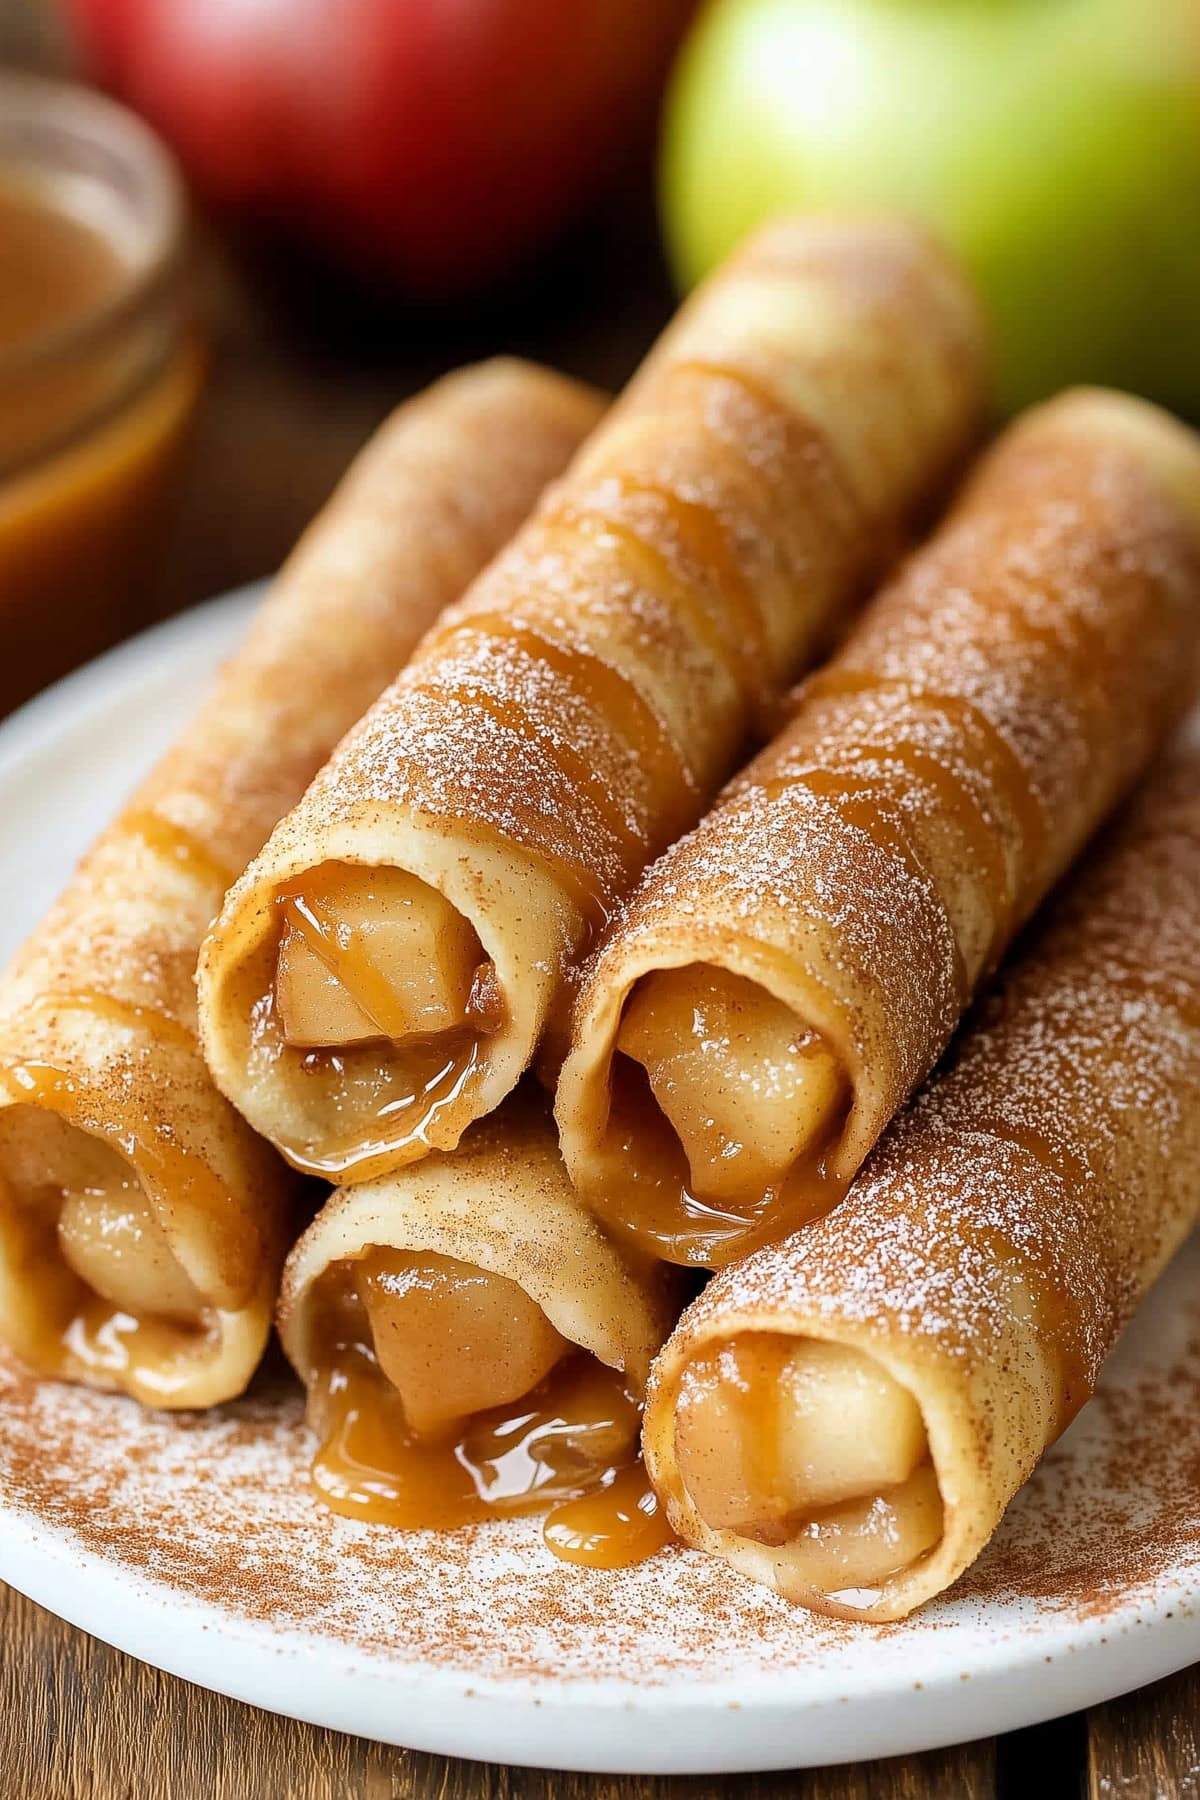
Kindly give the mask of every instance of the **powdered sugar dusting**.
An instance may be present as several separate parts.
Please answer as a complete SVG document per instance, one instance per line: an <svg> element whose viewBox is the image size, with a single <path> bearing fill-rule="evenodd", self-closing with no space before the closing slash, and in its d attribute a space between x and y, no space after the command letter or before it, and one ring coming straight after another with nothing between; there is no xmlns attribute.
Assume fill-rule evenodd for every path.
<svg viewBox="0 0 1200 1800"><path fill-rule="evenodd" d="M331 1670L349 1650L382 1658L400 1671L419 1665L500 1678L538 1675L559 1684L609 1675L632 1689L804 1673L858 1652L885 1656L888 1640L899 1639L899 1686L976 1662L982 1631L990 1642L1080 1630L1099 1612L1109 1633L1200 1592L1200 1244L1185 1255L1109 1367L1100 1395L1014 1504L993 1545L956 1590L901 1626L852 1625L809 1616L697 1553L672 1548L639 1568L613 1574L565 1568L543 1550L536 1521L500 1523L439 1536L361 1525L326 1514L308 1498L305 1466L312 1447L298 1391L275 1369L241 1402L209 1414L167 1418L117 1398L36 1382L0 1361L0 1557L10 1578L35 1574L5 1553L5 1522L31 1524L159 1589L202 1601L208 1629L265 1622L283 1645L295 1634L314 1634L328 1645Z"/></svg>
<svg viewBox="0 0 1200 1800"><path fill-rule="evenodd" d="M917 1340L941 1356L987 1359L1012 1319L1010 1271L1021 1269L1040 1311L1036 1329L1062 1366L1066 1416L1090 1393L1104 1357L1150 1281L1200 1211L1200 754L1181 751L1142 791L1065 896L1032 948L988 1000L944 1070L894 1127L835 1214L714 1280L685 1319L684 1336L730 1312L765 1307L828 1317Z"/></svg>
<svg viewBox="0 0 1200 1800"><path fill-rule="evenodd" d="M784 988L824 990L837 1017L834 1043L855 1085L855 1102L835 1163L849 1175L942 1051L965 1003L1013 936L1138 775L1192 691L1200 629L1200 535L1159 466L1178 454L1194 491L1200 492L1200 445L1139 404L1077 394L1052 403L1009 432L983 464L945 526L873 604L834 661L800 692L793 723L733 782L704 822L649 870L584 976L578 1016L585 1024L627 965L662 948L720 962L728 941L751 945L781 971Z"/></svg>

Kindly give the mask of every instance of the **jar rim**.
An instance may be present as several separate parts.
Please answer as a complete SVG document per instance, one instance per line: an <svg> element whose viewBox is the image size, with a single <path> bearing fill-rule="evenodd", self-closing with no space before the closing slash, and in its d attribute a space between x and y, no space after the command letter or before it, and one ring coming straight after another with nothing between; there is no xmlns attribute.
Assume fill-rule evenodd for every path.
<svg viewBox="0 0 1200 1800"><path fill-rule="evenodd" d="M137 315L171 281L181 260L185 225L184 187L175 160L156 133L130 110L109 97L80 85L36 74L0 70L0 166L35 179L63 173L54 153L72 151L89 160L88 177L108 188L136 220L137 248L114 289L68 318L0 348L0 380L36 371L65 356L75 356Z"/></svg>

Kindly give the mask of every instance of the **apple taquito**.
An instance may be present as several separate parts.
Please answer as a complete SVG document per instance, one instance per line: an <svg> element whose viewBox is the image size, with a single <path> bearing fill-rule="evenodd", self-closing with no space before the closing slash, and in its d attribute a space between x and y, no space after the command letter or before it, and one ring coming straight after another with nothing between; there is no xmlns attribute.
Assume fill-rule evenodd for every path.
<svg viewBox="0 0 1200 1800"><path fill-rule="evenodd" d="M567 1167L611 1227L668 1259L717 1268L835 1204L892 1117L938 1059L970 998L1019 928L1143 769L1189 693L1200 635L1200 439L1154 407L1119 395L1080 390L1026 415L985 457L945 522L867 610L830 664L801 689L790 724L732 785L706 820L653 868L583 975L557 1109Z"/></svg>
<svg viewBox="0 0 1200 1800"><path fill-rule="evenodd" d="M257 1362L270 1326L293 1176L214 1089L197 1044L194 968L199 944L228 886L442 608L458 596L567 461L602 409L592 394L537 368L501 361L455 375L401 408L370 443L296 550L206 704L87 858L0 982L0 1333L35 1368L173 1407L212 1404L241 1390Z"/></svg>
<svg viewBox="0 0 1200 1800"><path fill-rule="evenodd" d="M569 471L510 545L436 629L233 889L201 957L201 1017L208 1062L225 1093L298 1167L344 1181L365 1179L457 1141L468 1123L495 1107L530 1063L583 945L655 854L698 817L786 686L836 630L870 570L947 476L979 422L984 384L981 322L964 282L926 237L899 223L815 220L779 222L755 238L691 300Z"/></svg>
<svg viewBox="0 0 1200 1800"><path fill-rule="evenodd" d="M652 1477L680 1535L800 1603L849 1618L897 1619L948 1587L985 1547L1017 1489L1093 1392L1105 1357L1157 1275L1200 1216L1200 753L1174 756L1141 790L983 1007L946 1067L891 1129L837 1211L717 1276L686 1315L656 1364L646 1416L645 1450Z"/></svg>
<svg viewBox="0 0 1200 1800"><path fill-rule="evenodd" d="M682 1297L673 1270L630 1259L606 1238L565 1177L547 1100L524 1091L470 1129L456 1150L335 1192L287 1259L278 1319L284 1348L307 1388L309 1416L320 1440L311 1476L318 1498L348 1516L406 1527L448 1528L481 1518L547 1510L546 1541L567 1559L612 1564L640 1559L667 1537L639 1461L640 1409L650 1362L675 1320Z"/></svg>

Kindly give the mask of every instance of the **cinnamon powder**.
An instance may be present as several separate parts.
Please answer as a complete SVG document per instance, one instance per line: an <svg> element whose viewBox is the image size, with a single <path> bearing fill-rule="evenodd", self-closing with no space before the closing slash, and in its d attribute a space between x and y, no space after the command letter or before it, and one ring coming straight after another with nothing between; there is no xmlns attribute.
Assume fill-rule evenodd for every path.
<svg viewBox="0 0 1200 1800"><path fill-rule="evenodd" d="M1200 1241L1194 1240L1150 1299L1105 1373L1099 1394L1014 1503L992 1547L953 1591L902 1625L864 1626L812 1617L694 1552L673 1548L626 1572L582 1572L557 1563L543 1547L537 1520L491 1523L446 1534L404 1533L336 1518L319 1509L306 1486L311 1440L303 1423L301 1395L275 1362L242 1401L207 1414L148 1413L125 1399L39 1382L0 1360L0 1556L6 1512L32 1522L169 1593L193 1596L227 1621L257 1620L323 1637L336 1655L347 1649L477 1675L617 1676L641 1688L686 1672L705 1680L795 1672L859 1660L865 1640L873 1658L917 1679L923 1650L940 1666L969 1667L980 1655L980 1607L989 1639L1041 1634L1048 1652L1102 1622L1106 1633L1188 1605L1200 1591Z"/></svg>

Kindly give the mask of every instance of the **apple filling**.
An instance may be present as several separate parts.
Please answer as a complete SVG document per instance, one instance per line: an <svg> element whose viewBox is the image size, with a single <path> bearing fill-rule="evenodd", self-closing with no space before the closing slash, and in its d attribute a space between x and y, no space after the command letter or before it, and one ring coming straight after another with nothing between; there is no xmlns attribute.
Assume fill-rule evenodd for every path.
<svg viewBox="0 0 1200 1800"><path fill-rule="evenodd" d="M472 1414L518 1400L544 1380L570 1347L518 1283L483 1269L436 1254L374 1250L357 1264L358 1291L364 1304L379 1368L400 1396L409 1427L419 1437L443 1436Z"/></svg>
<svg viewBox="0 0 1200 1800"><path fill-rule="evenodd" d="M752 981L714 966L693 965L655 971L637 982L626 1005L615 1044L612 1133L624 1140L625 1162L637 1172L608 1203L627 1210L618 1222L653 1237L656 1251L685 1261L691 1223L698 1225L699 1260L725 1260L716 1245L723 1234L733 1240L775 1210L794 1171L810 1169L844 1116L848 1088L837 1058L789 1007Z"/></svg>
<svg viewBox="0 0 1200 1800"><path fill-rule="evenodd" d="M322 1440L311 1469L314 1488L326 1505L347 1516L405 1527L449 1528L500 1514L545 1512L607 1487L636 1460L641 1410L619 1374L564 1338L519 1283L444 1254L375 1248L353 1261L333 1265L317 1284L311 1411Z"/></svg>
<svg viewBox="0 0 1200 1800"><path fill-rule="evenodd" d="M275 974L275 1005L285 1041L294 1047L332 1049L381 1040L425 1039L466 1026L484 1006L489 969L474 929L445 897L423 881L399 869L335 865L278 896L282 920Z"/></svg>
<svg viewBox="0 0 1200 1800"><path fill-rule="evenodd" d="M55 1113L31 1106L15 1105L0 1110L0 1162L7 1203L3 1230L25 1273L27 1330L22 1332L21 1350L41 1367L56 1373L67 1351L85 1363L112 1368L129 1366L135 1337L149 1356L162 1347L165 1333L202 1329L206 1305L179 1263L132 1167L117 1151Z"/></svg>
<svg viewBox="0 0 1200 1800"><path fill-rule="evenodd" d="M876 1587L936 1546L942 1532L942 1503L921 1414L914 1397L866 1353L834 1343L753 1332L734 1339L685 1367L675 1412L675 1444L681 1481L705 1524L769 1548L779 1591L794 1597L808 1589L826 1593Z"/></svg>

